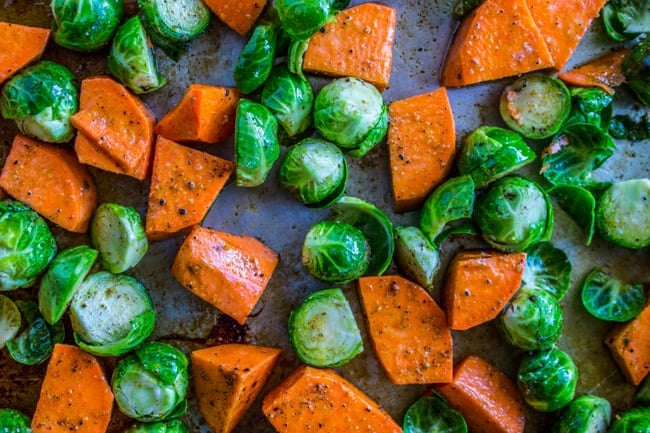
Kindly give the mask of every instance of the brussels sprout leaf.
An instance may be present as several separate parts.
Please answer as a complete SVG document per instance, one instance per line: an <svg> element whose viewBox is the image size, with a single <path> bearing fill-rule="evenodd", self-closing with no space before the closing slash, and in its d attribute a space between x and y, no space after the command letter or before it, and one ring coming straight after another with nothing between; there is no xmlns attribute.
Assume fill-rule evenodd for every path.
<svg viewBox="0 0 650 433"><path fill-rule="evenodd" d="M457 220L471 217L474 205L474 182L471 176L466 175L458 177L451 178L436 188L429 196L423 206L420 218L420 227L432 243L435 243L436 237L440 234L447 223Z"/></svg>
<svg viewBox="0 0 650 433"><path fill-rule="evenodd" d="M650 106L650 38L647 37L638 43L624 60L622 66L626 81L628 85L633 91L639 100L646 106ZM650 9L645 1L649 17L650 19Z"/></svg>
<svg viewBox="0 0 650 433"><path fill-rule="evenodd" d="M603 320L619 322L625 322L632 319L638 315L644 306L646 299L644 289L642 284L628 284L613 277L598 268L594 268L587 276L583 284L581 294L582 302L585 308L590 314L599 319Z"/></svg>
<svg viewBox="0 0 650 433"><path fill-rule="evenodd" d="M310 126L314 95L310 82L305 78L290 72L286 65L279 65L274 68L264 86L261 99L261 103L274 113L279 123L289 136L293 136L303 133Z"/></svg>
<svg viewBox="0 0 650 433"><path fill-rule="evenodd" d="M10 355L15 361L28 365L33 365L38 364L46 360L51 354L55 344L63 342L65 333L64 327L61 321L50 327L38 311L38 303L31 301L17 300L15 303L22 315L27 325L25 329L13 339L8 341L6 345Z"/></svg>
<svg viewBox="0 0 650 433"><path fill-rule="evenodd" d="M266 22L256 26L239 55L234 72L234 77L236 85L243 93L247 94L252 92L264 84L271 72L277 43L278 30L275 24Z"/></svg>
<svg viewBox="0 0 650 433"><path fill-rule="evenodd" d="M422 397L407 409L403 422L403 429L404 433L427 433L431 432L442 433L467 433L468 429L465 420L461 414L451 408L443 397L434 392L431 396Z"/></svg>
<svg viewBox="0 0 650 433"><path fill-rule="evenodd" d="M602 14L605 27L608 35L613 39L617 41L623 41L633 39L637 34L650 32L650 11L647 0L610 0L603 8Z"/></svg>
<svg viewBox="0 0 650 433"><path fill-rule="evenodd" d="M580 186L572 185L557 185L549 190L550 194L555 197L558 203L573 219L579 226L583 228L586 234L586 245L590 245L595 231L595 217L596 201L593 194L588 190Z"/></svg>
<svg viewBox="0 0 650 433"><path fill-rule="evenodd" d="M564 297L570 286L570 275L572 266L566 254L560 249L554 247L552 243L548 242L540 242L530 247L526 250L527 256L526 261L526 265L522 279L521 288L524 289L541 290L551 293L559 302Z"/></svg>

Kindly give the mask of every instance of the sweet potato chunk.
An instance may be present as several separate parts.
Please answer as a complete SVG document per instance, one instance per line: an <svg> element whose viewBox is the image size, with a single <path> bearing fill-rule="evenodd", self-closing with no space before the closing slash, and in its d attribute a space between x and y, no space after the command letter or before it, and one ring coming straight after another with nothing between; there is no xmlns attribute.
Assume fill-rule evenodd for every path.
<svg viewBox="0 0 650 433"><path fill-rule="evenodd" d="M51 31L48 29L26 26L3 22L0 22L0 84L29 64L41 58L46 47Z"/></svg>
<svg viewBox="0 0 650 433"><path fill-rule="evenodd" d="M229 27L238 33L243 36L251 29L255 22L262 12L266 4L266 0L204 0L204 2L219 18L223 22Z"/></svg>
<svg viewBox="0 0 650 433"><path fill-rule="evenodd" d="M567 84L576 86L589 87L598 87L610 94L614 94L613 87L617 87L626 81L622 69L622 62L629 53L629 49L622 48L597 58L581 66L560 74L558 77Z"/></svg>

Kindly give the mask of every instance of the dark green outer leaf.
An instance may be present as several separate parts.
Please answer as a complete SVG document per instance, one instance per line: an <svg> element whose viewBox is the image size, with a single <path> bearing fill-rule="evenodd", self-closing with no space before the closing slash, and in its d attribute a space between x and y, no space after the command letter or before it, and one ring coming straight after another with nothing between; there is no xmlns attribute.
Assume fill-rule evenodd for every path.
<svg viewBox="0 0 650 433"><path fill-rule="evenodd" d="M16 410L8 408L0 408L0 433L32 433L31 426L30 428L31 421L29 417Z"/></svg>
<svg viewBox="0 0 650 433"><path fill-rule="evenodd" d="M52 326L48 325L38 310L38 305L35 301L16 300L15 303L21 312L23 318L27 325L26 329L11 340L7 342L6 346L10 355L15 361L28 365L33 365L38 364L46 360L51 354L55 344L63 342L65 334L64 325L60 322Z"/></svg>
<svg viewBox="0 0 650 433"><path fill-rule="evenodd" d="M121 19L124 9L124 0L53 0L51 4L54 20L53 24L54 40L57 44L70 49L84 52L96 50L109 43Z"/></svg>
<svg viewBox="0 0 650 433"><path fill-rule="evenodd" d="M570 288L570 275L572 267L567 255L560 249L554 247L552 243L548 242L539 242L526 249L526 265L522 279L521 288L541 290L551 293L560 302Z"/></svg>
<svg viewBox="0 0 650 433"><path fill-rule="evenodd" d="M614 420L607 433L650 433L650 407L637 407L617 415Z"/></svg>
<svg viewBox="0 0 650 433"><path fill-rule="evenodd" d="M586 394L575 398L563 411L560 417L553 426L551 433L605 433L611 421L611 408L610 404L606 399L593 395Z"/></svg>
<svg viewBox="0 0 650 433"><path fill-rule="evenodd" d="M252 92L265 83L271 72L275 55L278 31L276 25L269 23L264 23L256 26L253 31L249 39L241 51L234 70L234 77L236 85L243 93L247 94Z"/></svg>
<svg viewBox="0 0 650 433"><path fill-rule="evenodd" d="M644 288L642 284L627 284L607 274L599 268L594 268L586 277L582 287L581 297L584 306L589 313L598 319L619 322L625 322L630 320L637 316L642 310L646 300Z"/></svg>
<svg viewBox="0 0 650 433"><path fill-rule="evenodd" d="M327 23L330 13L332 4L332 0L277 0L275 3L282 26L287 33L294 39L301 40L306 40Z"/></svg>
<svg viewBox="0 0 650 433"><path fill-rule="evenodd" d="M634 47L632 51L624 60L622 66L626 81L637 97L645 106L650 106L650 37L646 37ZM650 10L649 6L645 7ZM650 11L648 14L650 19Z"/></svg>
<svg viewBox="0 0 650 433"><path fill-rule="evenodd" d="M596 201L594 195L587 189L580 186L572 185L557 185L549 190L550 194L555 197L558 203L573 219L585 232L586 236L585 242L588 247L590 245L595 231L595 217Z"/></svg>
<svg viewBox="0 0 650 433"><path fill-rule="evenodd" d="M261 103L274 113L279 123L289 136L294 136L303 132L310 126L314 95L310 82L305 78L290 72L286 65L277 65L272 71L264 86L261 99Z"/></svg>
<svg viewBox="0 0 650 433"><path fill-rule="evenodd" d="M433 393L433 395L422 397L408 408L404 417L403 426L404 433L468 433L467 425L462 415L458 412L450 408L445 399L437 393Z"/></svg>
<svg viewBox="0 0 650 433"><path fill-rule="evenodd" d="M361 158L376 146L386 135L388 128L389 118L387 108L385 104L383 104L381 113L379 119L375 125L359 144L357 148L349 151L348 154L353 157L357 158Z"/></svg>
<svg viewBox="0 0 650 433"><path fill-rule="evenodd" d="M571 95L571 111L568 117L562 126L564 128L571 124L591 124L607 131L612 116L613 108L612 102L614 96L599 88L593 87L584 88L582 87L575 87L570 89Z"/></svg>
<svg viewBox="0 0 650 433"><path fill-rule="evenodd" d="M447 223L457 220L471 217L474 206L474 189L475 185L471 176L466 175L449 179L439 186L429 195L422 208L420 218L420 227L433 244L435 240Z"/></svg>

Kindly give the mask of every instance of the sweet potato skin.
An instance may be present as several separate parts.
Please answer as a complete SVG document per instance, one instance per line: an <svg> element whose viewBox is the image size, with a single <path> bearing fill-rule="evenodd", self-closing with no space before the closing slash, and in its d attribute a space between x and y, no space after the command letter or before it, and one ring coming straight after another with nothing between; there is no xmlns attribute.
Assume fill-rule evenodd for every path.
<svg viewBox="0 0 650 433"><path fill-rule="evenodd" d="M46 47L51 31L46 29L15 24L4 22L0 22L0 84L12 76L24 67L33 62L40 59Z"/></svg>
<svg viewBox="0 0 650 433"><path fill-rule="evenodd" d="M407 212L420 208L428 196L448 175L452 167L456 149L456 138L454 120L446 89L440 88L431 92L392 102L389 107L390 124L388 130L388 146L394 207L395 212Z"/></svg>
<svg viewBox="0 0 650 433"><path fill-rule="evenodd" d="M266 0L248 0L244 1L238 0L204 0L204 3L229 27L241 35L247 34L254 24L257 19L263 11L266 4Z"/></svg>
<svg viewBox="0 0 650 433"><path fill-rule="evenodd" d="M630 50L624 48L620 48L583 65L557 75L560 79L569 85L585 87L598 87L610 94L614 94L613 87L617 87L625 82L625 77L622 70L622 65L623 61L628 54Z"/></svg>
<svg viewBox="0 0 650 433"><path fill-rule="evenodd" d="M302 433L308 431L317 431L323 433L338 433L352 431L363 433L397 433L402 431L392 418L372 400L349 382L330 369L318 369L303 365L264 397L262 408L263 413L279 433Z"/></svg>

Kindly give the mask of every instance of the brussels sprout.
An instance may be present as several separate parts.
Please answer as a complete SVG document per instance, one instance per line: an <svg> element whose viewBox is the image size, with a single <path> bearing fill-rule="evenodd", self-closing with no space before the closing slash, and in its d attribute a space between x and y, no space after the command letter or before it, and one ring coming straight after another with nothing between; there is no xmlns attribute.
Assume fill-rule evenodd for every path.
<svg viewBox="0 0 650 433"><path fill-rule="evenodd" d="M447 223L461 219L470 218L472 215L474 204L474 189L475 185L471 176L466 175L449 179L435 189L427 198L422 208L420 218L420 227L425 234L432 243L436 244L436 237L440 234Z"/></svg>
<svg viewBox="0 0 650 433"><path fill-rule="evenodd" d="M310 82L305 78L290 72L286 65L279 65L274 68L264 86L261 99L261 103L271 110L286 133L291 137L304 132L310 126L314 95Z"/></svg>
<svg viewBox="0 0 650 433"><path fill-rule="evenodd" d="M641 33L646 33L650 32L650 11L647 0L609 0L604 6L601 13L607 34L615 41L624 41L632 39Z"/></svg>
<svg viewBox="0 0 650 433"><path fill-rule="evenodd" d="M477 188L481 188L489 183L526 165L534 160L536 156L532 149L527 145L522 137L518 133L497 127L483 126L475 130L465 137L463 141L463 147L458 159L458 167L460 174L471 176Z"/></svg>
<svg viewBox="0 0 650 433"><path fill-rule="evenodd" d="M54 21L52 27L54 41L59 45L72 50L86 52L96 50L108 44L117 28L123 14L124 0L51 0L51 7Z"/></svg>
<svg viewBox="0 0 650 433"><path fill-rule="evenodd" d="M78 111L79 98L73 74L65 66L49 61L41 61L21 71L7 82L3 87L0 103L0 112L5 119L14 119L22 133L47 142L60 143L67 142L74 137L75 131L70 121L70 117Z"/></svg>
<svg viewBox="0 0 650 433"><path fill-rule="evenodd" d="M440 246L448 237L458 235L481 236L475 225L469 221L464 221L449 228L444 229L440 234L435 237L433 244L435 246Z"/></svg>
<svg viewBox="0 0 650 433"><path fill-rule="evenodd" d="M360 143L356 149L353 149L348 152L349 155L356 158L361 158L375 147L385 136L387 132L389 120L388 111L386 105L384 104L378 121L375 125Z"/></svg>
<svg viewBox="0 0 650 433"><path fill-rule="evenodd" d="M586 245L590 245L595 231L595 219L596 201L594 195L588 190L580 186L572 185L558 185L553 187L548 191L557 201L561 208L565 210L573 219L586 233Z"/></svg>
<svg viewBox="0 0 650 433"><path fill-rule="evenodd" d="M612 137L619 139L624 139L632 141L638 141L650 139L650 118L646 112L645 114L637 119L635 119L629 115L617 115L612 117L609 126L609 132Z"/></svg>
<svg viewBox="0 0 650 433"><path fill-rule="evenodd" d="M408 408L404 416L403 425L403 433L467 433L468 429L465 420L461 414L450 407L445 399L434 391L431 396L425 396L420 398Z"/></svg>
<svg viewBox="0 0 650 433"><path fill-rule="evenodd" d="M283 29L287 32L292 39L302 40L306 40L327 23L331 12L332 0L277 0L275 4Z"/></svg>
<svg viewBox="0 0 650 433"><path fill-rule="evenodd" d="M70 303L75 292L90 271L98 255L98 251L82 244L62 251L55 257L41 281L38 294L39 309L44 318L50 325L59 321Z"/></svg>
<svg viewBox="0 0 650 433"><path fill-rule="evenodd" d="M552 76L538 73L523 76L505 87L501 95L499 108L501 116L507 125L527 138L534 139L540 139L550 137L558 131L569 114L571 107L571 95L565 84L560 80Z"/></svg>
<svg viewBox="0 0 650 433"><path fill-rule="evenodd" d="M333 288L318 291L311 294L295 309L291 312L289 320L289 335L292 348L300 360L305 363L317 367L336 367L346 363L363 351L363 340L349 304L343 293L340 289Z"/></svg>
<svg viewBox="0 0 650 433"><path fill-rule="evenodd" d="M20 312L14 302L9 298L3 295L0 295L0 349L4 348L6 342L15 337L21 326L21 317Z"/></svg>
<svg viewBox="0 0 650 433"><path fill-rule="evenodd" d="M415 282L429 291L433 291L433 286L434 278L440 266L439 250L431 243L423 232L417 227L411 226L395 227L395 260L400 271L408 278Z"/></svg>
<svg viewBox="0 0 650 433"><path fill-rule="evenodd" d="M310 274L328 283L339 284L347 283L364 275L368 267L369 259L369 246L362 232L350 224L338 221L322 221L312 226L305 237L302 249L302 263Z"/></svg>
<svg viewBox="0 0 650 433"><path fill-rule="evenodd" d="M650 407L637 407L617 415L614 420L607 433L650 433Z"/></svg>
<svg viewBox="0 0 650 433"><path fill-rule="evenodd" d="M138 0L142 15L142 20L146 30L153 43L161 48L171 59L178 60L188 47L189 42L204 32L210 22L211 14L210 9L200 0Z"/></svg>
<svg viewBox="0 0 650 433"><path fill-rule="evenodd" d="M243 93L247 94L252 92L264 84L271 72L275 55L278 32L276 25L272 23L263 23L256 26L247 42L240 53L234 69L234 77L236 85Z"/></svg>
<svg viewBox="0 0 650 433"><path fill-rule="evenodd" d="M317 138L307 138L289 149L280 167L278 176L280 186L289 191L293 198L310 207L318 208L329 206L343 194L346 186L348 175L347 163L340 149L332 143Z"/></svg>
<svg viewBox="0 0 650 433"><path fill-rule="evenodd" d="M331 7L333 12L340 11L348 7L350 0L332 0L331 3Z"/></svg>
<svg viewBox="0 0 650 433"><path fill-rule="evenodd" d="M369 252L369 262L365 275L380 275L384 273L390 264L392 260L394 249L394 236L392 224L384 212L372 204L354 197L345 196L340 199L331 207L333 220L343 222L349 224L360 230L368 242Z"/></svg>
<svg viewBox="0 0 650 433"><path fill-rule="evenodd" d="M550 144L543 153L541 173L552 185L565 184L583 186L590 189L598 187L598 182L593 179L592 172L599 167L612 155L616 148L615 143L609 135L598 127L590 124L574 124L568 126L554 136Z"/></svg>
<svg viewBox="0 0 650 433"><path fill-rule="evenodd" d="M280 147L277 137L278 124L276 119L270 111L262 105L243 98L239 103L236 114L235 141L236 185L246 187L255 187L263 183L280 153Z"/></svg>
<svg viewBox="0 0 650 433"><path fill-rule="evenodd" d="M563 319L561 306L556 298L547 291L536 289L526 289L518 292L502 312L499 318L500 322L500 327L507 342L516 347L526 350L543 350L551 348L560 338L562 331Z"/></svg>
<svg viewBox="0 0 650 433"><path fill-rule="evenodd" d="M547 194L533 181L527 178L519 176L512 176L499 179L490 185L487 190L477 201L474 213L474 218L481 231L483 237L491 246L504 251L524 251L530 246L538 242L550 239L553 226L553 209Z"/></svg>
<svg viewBox="0 0 650 433"><path fill-rule="evenodd" d="M48 265L57 253L57 246L56 241L47 224L37 213L24 204L8 200L0 202L0 290L10 290L29 287L34 284L39 275L44 272Z"/></svg>
<svg viewBox="0 0 650 433"><path fill-rule="evenodd" d="M309 40L292 40L288 50L287 59L287 65L290 72L299 76L302 78L305 78L303 71L303 64L304 56L308 48L309 44Z"/></svg>
<svg viewBox="0 0 650 433"><path fill-rule="evenodd" d="M596 226L599 234L608 241L620 246L633 249L643 248L650 245L650 179L634 179L613 184L600 198L596 211Z"/></svg>
<svg viewBox="0 0 650 433"><path fill-rule="evenodd" d="M608 129L610 120L612 116L612 108L613 94L610 94L599 88L595 87L582 88L582 87L570 88L571 99L572 101L570 114L563 124L563 128L571 124L584 124L586 123L594 125L606 131Z"/></svg>
<svg viewBox="0 0 650 433"><path fill-rule="evenodd" d="M646 377L641 383L635 394L634 399L636 403L646 406L650 406L650 376L646 376Z"/></svg>
<svg viewBox="0 0 650 433"><path fill-rule="evenodd" d="M114 37L108 58L108 67L111 73L123 84L137 94L152 92L166 85L166 79L159 74L153 48L139 16L134 16L122 24Z"/></svg>
<svg viewBox="0 0 650 433"><path fill-rule="evenodd" d="M453 12L454 16L458 19L460 19L475 9L482 4L486 0L456 0L454 5Z"/></svg>
<svg viewBox="0 0 650 433"><path fill-rule="evenodd" d="M372 85L356 78L341 78L333 81L321 89L315 100L313 117L315 126L319 133L332 142L347 150L358 149L366 137L382 120L382 114L386 109L379 91ZM364 150L368 150L368 144L364 144Z"/></svg>
<svg viewBox="0 0 650 433"><path fill-rule="evenodd" d="M118 363L112 375L111 383L116 402L123 413L139 421L147 422L162 421L183 415L187 409L186 393L189 379L188 367L189 363L185 355L179 350L168 344L157 342L148 342L138 348L131 354Z"/></svg>
<svg viewBox="0 0 650 433"><path fill-rule="evenodd" d="M570 275L572 267L570 262L564 251L554 247L552 243L548 242L539 242L526 249L526 264L522 279L521 288L525 290L530 289L546 291L555 297L557 301L561 301L570 288Z"/></svg>
<svg viewBox="0 0 650 433"><path fill-rule="evenodd" d="M137 265L147 251L148 243L141 218L137 211L133 208L113 203L103 203L95 210L90 226L90 237L92 245L99 251L101 264L107 270L113 273L121 273Z"/></svg>
<svg viewBox="0 0 650 433"><path fill-rule="evenodd" d="M31 421L27 416L16 410L8 408L0 408L0 432L5 433L32 433L31 426L30 427Z"/></svg>
<svg viewBox="0 0 650 433"><path fill-rule="evenodd" d="M135 348L150 335L154 328L155 312L152 302L146 289L135 278L122 274L116 275L106 272L98 272L89 276L77 290L73 297L70 307L72 326L76 343L87 352L100 356L119 356Z"/></svg>
<svg viewBox="0 0 650 433"><path fill-rule="evenodd" d="M125 430L124 433L190 433L184 422L178 419L171 419L173 420L155 422L137 423Z"/></svg>
<svg viewBox="0 0 650 433"><path fill-rule="evenodd" d="M606 399L596 396L587 394L575 398L563 411L560 417L554 424L551 433L606 433L608 427L611 421L611 408L610 404Z"/></svg>
<svg viewBox="0 0 650 433"><path fill-rule="evenodd" d="M598 268L594 268L586 277L583 284L581 294L582 303L587 311L596 318L603 320L619 322L625 322L630 320L637 316L643 308L646 300L643 284L627 284L609 275Z"/></svg>
<svg viewBox="0 0 650 433"><path fill-rule="evenodd" d="M21 313L27 327L22 332L12 339L6 342L6 346L11 357L17 362L28 365L33 365L38 364L46 360L51 354L55 344L63 342L65 335L64 325L60 322L54 325L49 326L39 312L37 303L30 300L16 300L15 303Z"/></svg>
<svg viewBox="0 0 650 433"><path fill-rule="evenodd" d="M570 403L574 396L578 375L577 368L569 355L555 347L545 351L535 352L524 356L519 366L517 380L518 386L528 404L535 409L542 412L552 412L560 409Z"/></svg>

